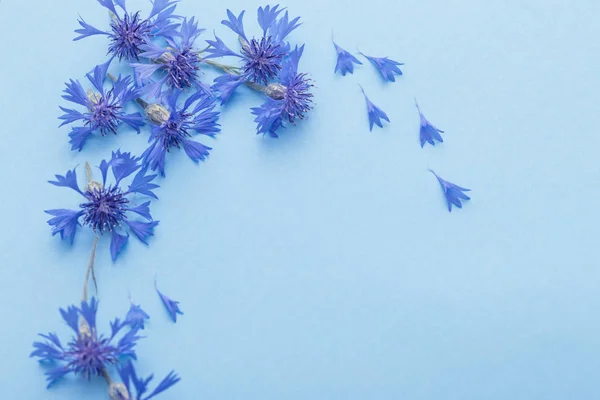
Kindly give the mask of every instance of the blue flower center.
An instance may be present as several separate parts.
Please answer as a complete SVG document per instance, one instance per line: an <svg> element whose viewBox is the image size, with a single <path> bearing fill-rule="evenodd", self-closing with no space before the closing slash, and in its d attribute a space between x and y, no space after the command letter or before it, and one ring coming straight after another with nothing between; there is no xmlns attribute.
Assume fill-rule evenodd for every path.
<svg viewBox="0 0 600 400"><path fill-rule="evenodd" d="M84 194L88 202L79 205L84 211L84 225L89 225L95 232L100 233L107 231L111 231L123 221L126 219L125 212L129 201L119 187L110 186L107 188L89 188Z"/></svg>
<svg viewBox="0 0 600 400"><path fill-rule="evenodd" d="M167 121L163 127L163 135L162 140L164 148L168 151L171 147L175 147L179 148L182 141L186 138L191 136L187 130L187 126L184 121L191 115L188 114L182 114L178 117L179 121L171 120Z"/></svg>
<svg viewBox="0 0 600 400"><path fill-rule="evenodd" d="M113 33L111 36L111 43L109 46L109 53L113 54L121 60L124 58L127 60L137 59L141 51L140 46L146 43L151 31L147 20L141 20L138 12L134 14L125 14L123 20L117 17L112 20L111 25Z"/></svg>
<svg viewBox="0 0 600 400"><path fill-rule="evenodd" d="M310 92L310 88L313 86L310 79L307 78L306 74L302 73L295 76L287 87L284 100L285 102L284 111L290 123L294 124L296 119L304 119L306 114L312 107L312 100L313 96Z"/></svg>
<svg viewBox="0 0 600 400"><path fill-rule="evenodd" d="M68 354L71 360L68 366L73 368L75 372L81 374L89 379L92 375L101 375L103 368L109 365L115 364L118 360L115 354L115 349L107 345L106 340L99 340L94 337L86 336L79 336L71 345Z"/></svg>
<svg viewBox="0 0 600 400"><path fill-rule="evenodd" d="M112 89L103 97L97 97L93 99L90 107L92 114L91 119L87 122L93 130L98 129L103 137L108 133L117 134L117 130L119 123L119 114L122 108L118 103L113 101L113 93Z"/></svg>
<svg viewBox="0 0 600 400"><path fill-rule="evenodd" d="M262 37L259 41L254 38L248 43L243 43L241 52L245 59L245 63L243 67L244 72L249 75L250 79L258 83L267 84L269 80L277 77L281 69L281 63L285 54L280 45L273 43L272 39L269 35L268 37Z"/></svg>
<svg viewBox="0 0 600 400"><path fill-rule="evenodd" d="M179 89L187 88L192 86L197 76L197 72L199 69L198 65L200 62L199 56L191 48L187 48L169 55L166 61L168 66L169 84L171 87L175 87Z"/></svg>

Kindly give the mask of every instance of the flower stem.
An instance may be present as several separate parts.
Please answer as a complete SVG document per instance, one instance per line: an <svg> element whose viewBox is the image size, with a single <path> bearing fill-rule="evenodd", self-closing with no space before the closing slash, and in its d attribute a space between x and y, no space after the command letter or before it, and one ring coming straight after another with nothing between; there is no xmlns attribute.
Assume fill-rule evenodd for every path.
<svg viewBox="0 0 600 400"><path fill-rule="evenodd" d="M240 74L239 72L240 68L239 67L231 66L225 64L219 63L215 61L203 58L200 58L201 62L205 62L204 63L212 66L222 70L222 71L227 73L239 75Z"/></svg>
<svg viewBox="0 0 600 400"><path fill-rule="evenodd" d="M94 239L91 252L89 261L84 282L84 286L83 291L82 300L87 302L88 294L88 286L90 274L91 273L95 288L97 293L97 283L94 270L94 263L97 244L99 240L98 235Z"/></svg>

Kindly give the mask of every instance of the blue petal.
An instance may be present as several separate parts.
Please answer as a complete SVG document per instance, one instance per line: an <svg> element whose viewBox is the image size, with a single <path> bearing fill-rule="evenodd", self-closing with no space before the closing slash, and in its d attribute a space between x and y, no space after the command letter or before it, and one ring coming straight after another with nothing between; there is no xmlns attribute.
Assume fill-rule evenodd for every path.
<svg viewBox="0 0 600 400"><path fill-rule="evenodd" d="M47 388L49 388L64 377L67 374L73 371L73 369L65 366L61 366L56 368L55 368L46 372L45 373L47 382L48 382Z"/></svg>
<svg viewBox="0 0 600 400"><path fill-rule="evenodd" d="M142 169L137 173L128 189L129 192L142 194L157 199L159 198L153 193L153 189L159 188L159 185L150 182L155 179L157 175L146 175L147 171Z"/></svg>
<svg viewBox="0 0 600 400"><path fill-rule="evenodd" d="M192 140L183 140L182 142L184 149L185 153L195 162L206 159L205 158L209 155L209 151L213 149L200 143Z"/></svg>
<svg viewBox="0 0 600 400"><path fill-rule="evenodd" d="M173 371L171 371L159 384L151 393L149 396L144 399L144 400L148 400L162 392L166 390L175 384L180 381L181 378Z"/></svg>
<svg viewBox="0 0 600 400"><path fill-rule="evenodd" d="M205 59L227 56L243 57L241 55L229 49L221 39L215 35L215 40L205 40L211 46L205 51L209 54L203 57Z"/></svg>
<svg viewBox="0 0 600 400"><path fill-rule="evenodd" d="M128 234L124 235L121 235L116 232L116 230L113 230L111 238L110 249L112 261L115 262L118 256L123 249L127 243L129 236Z"/></svg>
<svg viewBox="0 0 600 400"><path fill-rule="evenodd" d="M221 101L221 105L225 104L229 99L236 89L245 82L244 76L240 75L224 74L214 79L215 83L212 88L218 93L218 97Z"/></svg>
<svg viewBox="0 0 600 400"><path fill-rule="evenodd" d="M71 188L81 194L83 194L79 188L77 182L76 168L68 171L64 176L59 175L55 175L57 181L47 181L56 186L63 187L67 187Z"/></svg>
<svg viewBox="0 0 600 400"><path fill-rule="evenodd" d="M362 65L362 63L354 56L344 49L340 47L334 42L333 42L338 56L334 72L335 73L339 71L344 77L348 73L353 74L354 70L354 64Z"/></svg>
<svg viewBox="0 0 600 400"><path fill-rule="evenodd" d="M277 24L276 33L273 35L276 42L281 43L290 33L302 24L297 22L300 20L300 17L297 17L290 21L288 21L289 17L288 16L288 12L286 11L284 16L279 20Z"/></svg>
<svg viewBox="0 0 600 400"><path fill-rule="evenodd" d="M90 102L80 82L76 80L71 80L66 84L66 89L62 90L65 95L62 95L62 98L68 101L90 108Z"/></svg>
<svg viewBox="0 0 600 400"><path fill-rule="evenodd" d="M107 76L107 72L110 65L112 61L112 58L105 63L96 66L93 71L93 75L89 73L86 76L97 90L102 94L104 94L104 89L103 84Z"/></svg>
<svg viewBox="0 0 600 400"><path fill-rule="evenodd" d="M390 121L386 113L378 107L372 103L366 94L363 88L359 85L360 86L366 101L369 121L370 127L370 131L372 131L374 125L381 127L383 127L382 119L389 123Z"/></svg>
<svg viewBox="0 0 600 400"><path fill-rule="evenodd" d="M67 324L75 333L79 333L79 310L74 306L69 306L66 310L62 309L63 308L59 309L61 315L63 319Z"/></svg>
<svg viewBox="0 0 600 400"><path fill-rule="evenodd" d="M470 189L464 188L447 181L438 176L432 169L428 170L436 177L442 188L447 204L449 213L452 209L452 204L459 208L462 208L461 200L470 200L470 197L462 192L470 191Z"/></svg>
<svg viewBox="0 0 600 400"><path fill-rule="evenodd" d="M131 127L139 133L140 133L140 128L144 126L145 124L144 120L140 113L135 112L137 113L122 115L118 118L121 120Z"/></svg>
<svg viewBox="0 0 600 400"><path fill-rule="evenodd" d="M150 201L149 201L135 207L126 208L128 209L126 210L136 213L140 215L148 220L152 220L152 217L151 217L149 205L150 205Z"/></svg>
<svg viewBox="0 0 600 400"><path fill-rule="evenodd" d="M68 109L61 106L58 107L65 113L58 118L63 121L60 125L59 127L61 127L67 124L69 124L79 120L87 120L87 119L84 114L78 111L72 109Z"/></svg>
<svg viewBox="0 0 600 400"><path fill-rule="evenodd" d="M109 35L109 33L108 32L102 31L88 24L80 17L78 20L78 22L82 28L83 29L77 29L74 31L80 35L76 37L72 40L76 41L94 35L102 34L103 35Z"/></svg>
<svg viewBox="0 0 600 400"><path fill-rule="evenodd" d="M100 4L106 8L114 14L117 15L117 12L115 8L112 0L97 0Z"/></svg>
<svg viewBox="0 0 600 400"><path fill-rule="evenodd" d="M145 244L148 244L147 239L154 235L154 228L158 225L159 221L146 222L132 221L126 221L127 224L136 237Z"/></svg>
<svg viewBox="0 0 600 400"><path fill-rule="evenodd" d="M116 152L112 152L112 157L110 163L111 168L117 185L121 182L120 181L133 173L141 167L138 163L138 159L136 157L132 156L130 152L125 152L121 153L118 149Z"/></svg>
<svg viewBox="0 0 600 400"><path fill-rule="evenodd" d="M166 9L170 7L174 8L178 0L175 1L171 0L154 0L152 9L150 14L148 18L149 19L162 12Z"/></svg>
<svg viewBox="0 0 600 400"><path fill-rule="evenodd" d="M157 287L156 280L155 281L155 288L168 312L173 322L176 322L177 318L177 314L183 315L183 312L180 310L178 304L180 303L177 301L171 300L170 298L160 292Z"/></svg>
<svg viewBox="0 0 600 400"><path fill-rule="evenodd" d="M152 141L151 145L146 149L142 155L143 162L145 168L148 167L153 171L159 170L161 176L165 176L165 165L166 149L163 145L161 139L157 139Z"/></svg>
<svg viewBox="0 0 600 400"><path fill-rule="evenodd" d="M254 122L258 123L256 128L257 134L264 133L269 133L270 136L277 137L276 131L282 126L282 117L281 117L285 103L280 100L274 100L269 98L260 106L251 109L252 114L256 116Z"/></svg>
<svg viewBox="0 0 600 400"><path fill-rule="evenodd" d="M133 328L143 330L145 327L145 320L147 320L151 317L138 305L132 303L124 321Z"/></svg>
<svg viewBox="0 0 600 400"><path fill-rule="evenodd" d="M70 139L69 142L71 145L71 150L73 151L78 150L76 151L81 151L84 145L88 138L92 135L93 131L90 127L74 127L69 134Z"/></svg>
<svg viewBox="0 0 600 400"><path fill-rule="evenodd" d="M244 32L243 23L243 18L245 10L241 12L237 18L228 8L227 12L228 20L223 20L221 23L229 28L247 41L248 41Z"/></svg>
<svg viewBox="0 0 600 400"><path fill-rule="evenodd" d="M361 54L365 57L376 67L384 79L389 82L395 82L395 78L394 74L401 75L404 73L397 67L405 64L390 59L386 57L381 58L368 56L362 53Z"/></svg>
<svg viewBox="0 0 600 400"><path fill-rule="evenodd" d="M96 328L96 316L98 309L98 303L93 296L89 302L85 301L82 301L80 310L82 316L86 321L92 330L93 332Z"/></svg>
<svg viewBox="0 0 600 400"><path fill-rule="evenodd" d="M78 219L83 215L83 211L79 211L67 209L53 209L44 211L52 216L55 216L46 222L52 227L52 234L53 236L59 233L62 239L68 238L71 244L73 244L77 226L81 226Z"/></svg>
<svg viewBox="0 0 600 400"><path fill-rule="evenodd" d="M275 5L272 9L268 4L263 10L263 7L259 7L257 12L258 14L258 22L260 26L263 30L263 36L267 36L267 31L271 30L275 25L278 16L284 9L278 9L279 5Z"/></svg>

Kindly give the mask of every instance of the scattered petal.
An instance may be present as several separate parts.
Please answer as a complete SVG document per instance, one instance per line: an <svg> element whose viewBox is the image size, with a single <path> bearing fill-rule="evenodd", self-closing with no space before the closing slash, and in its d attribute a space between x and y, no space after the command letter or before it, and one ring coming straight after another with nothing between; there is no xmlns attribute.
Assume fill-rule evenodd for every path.
<svg viewBox="0 0 600 400"><path fill-rule="evenodd" d="M395 74L399 75L403 74L399 67L400 66L404 65L404 64L390 59L386 57L381 58L368 56L362 53L360 53L372 63L378 70L386 82L395 82Z"/></svg>
<svg viewBox="0 0 600 400"><path fill-rule="evenodd" d="M335 68L334 73L340 72L344 76L348 73L353 74L354 70L354 64L362 65L362 62L360 61L353 55L344 49L338 46L332 39L334 45L337 53L337 60Z"/></svg>
<svg viewBox="0 0 600 400"><path fill-rule="evenodd" d="M453 205L459 208L462 208L461 200L470 200L470 197L463 193L472 190L470 189L464 188L447 181L439 177L433 170L429 170L438 180L442 188L444 195L446 199L449 213L451 210Z"/></svg>
<svg viewBox="0 0 600 400"><path fill-rule="evenodd" d="M426 141L435 147L435 141L443 142L443 139L440 133L444 133L444 131L437 128L426 119L422 113L418 104L415 99L415 103L419 113L420 117L420 144L422 149Z"/></svg>
<svg viewBox="0 0 600 400"><path fill-rule="evenodd" d="M369 121L370 127L371 132L374 125L376 125L382 128L383 124L381 120L385 120L389 123L390 121L386 113L378 107L372 103L366 94L363 88L359 85L360 86L366 101Z"/></svg>
<svg viewBox="0 0 600 400"><path fill-rule="evenodd" d="M174 323L175 322L177 321L177 314L183 315L183 312L180 310L178 305L179 303L178 301L174 301L159 291L157 286L156 279L155 280L155 288Z"/></svg>

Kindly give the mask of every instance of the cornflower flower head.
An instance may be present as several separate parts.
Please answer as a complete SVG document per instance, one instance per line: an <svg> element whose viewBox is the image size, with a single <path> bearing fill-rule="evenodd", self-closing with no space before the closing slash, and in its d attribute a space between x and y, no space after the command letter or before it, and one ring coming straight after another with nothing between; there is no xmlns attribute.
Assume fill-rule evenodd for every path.
<svg viewBox="0 0 600 400"><path fill-rule="evenodd" d="M296 47L284 62L280 76L280 82L270 84L262 90L269 98L260 106L252 109L252 113L256 116L255 121L257 124L257 134L263 133L267 133L272 137L278 137L276 132L280 127L284 127L287 123L295 125L297 120L305 119L307 114L312 108L312 101L313 95L310 91L313 86L312 82L305 73L298 73L298 64L303 53L304 45L300 48Z"/></svg>
<svg viewBox="0 0 600 400"><path fill-rule="evenodd" d="M118 318L110 323L111 332L108 337L97 332L96 317L99 303L93 298L88 302L83 300L80 307L72 305L65 310L61 308L60 312L63 319L75 334L67 344L63 345L56 333L40 334L44 341L37 341L33 343L34 350L29 356L38 358L40 363L53 366L46 374L49 387L69 373L73 373L89 380L93 376L104 376L108 367L119 364L124 359L136 359L135 346L140 337L135 329L130 329L119 335L125 326Z"/></svg>
<svg viewBox="0 0 600 400"><path fill-rule="evenodd" d="M150 43L152 39L157 37L170 38L175 34L179 25L175 22L179 17L173 14L178 0L154 0L151 12L147 18L143 19L139 11L134 13L127 11L125 0L96 0L110 12L113 18L110 24L110 30L105 31L98 29L84 21L81 17L78 21L81 28L74 31L80 35L73 40L77 41L93 35L106 35L110 41L108 49L108 54L121 60L131 61L138 60L143 46ZM122 15L117 11L118 7L122 11Z"/></svg>
<svg viewBox="0 0 600 400"><path fill-rule="evenodd" d="M199 27L193 16L190 20L185 17L175 38L166 38L167 47L165 48L149 43L141 46L142 52L139 56L151 60L151 63L132 63L138 84L144 93L153 98L158 99L162 97L164 86L170 90L177 89L181 90L191 88L197 90L201 89L210 95L210 88L201 82L199 77L201 60L198 51L194 49L194 44L197 38L204 30Z"/></svg>
<svg viewBox="0 0 600 400"><path fill-rule="evenodd" d="M232 50L215 34L215 41L207 40L209 47L206 51L205 59L228 56L239 57L241 64L239 70L241 77L235 81L239 85L230 85L234 81L230 77L228 83L221 80L220 84L229 83L226 88L232 91L244 82L251 82L266 85L278 78L283 68L284 61L289 54L291 47L285 40L290 33L300 26L300 16L290 20L287 10L282 16L283 9L277 5L273 7L269 6L257 8L258 22L262 30L262 37L248 37L244 31L243 18L245 11L241 12L237 17L231 11L227 10L228 19L221 22L238 35L241 48L239 53ZM230 96L230 92L225 100Z"/></svg>
<svg viewBox="0 0 600 400"><path fill-rule="evenodd" d="M191 139L193 133L214 137L220 130L220 126L217 122L219 117L219 112L215 111L215 98L206 95L203 91L198 91L186 99L181 107L177 105L182 92L174 89L166 98L166 107L160 104L152 104L146 107L146 115L152 126L152 132L149 140L150 146L142 155L144 167L148 167L153 171L158 170L163 177L165 173L165 156L172 148L182 148L192 161L197 162L206 158L212 148Z"/></svg>
<svg viewBox="0 0 600 400"><path fill-rule="evenodd" d="M137 90L132 88L133 81L130 76L123 77L119 76L113 83L111 80L111 87L108 91L104 87L104 82L112 59L107 62L94 68L93 72L86 75L93 87L85 91L81 83L77 80L71 80L67 83L62 98L70 102L77 104L87 109L83 112L63 107L59 108L65 113L58 118L63 121L60 126L82 121L83 125L73 127L69 134L71 149L81 151L87 140L94 133L98 133L102 136L112 133L116 135L119 127L123 123L130 126L139 133L141 128L144 124L142 116L138 113L127 114L124 109L125 105L139 94Z"/></svg>
<svg viewBox="0 0 600 400"><path fill-rule="evenodd" d="M153 379L153 374L146 378L139 378L132 363L128 362L118 367L118 373L123 383L111 383L109 387L109 398L112 400L148 400L154 397L168 389L180 381L180 377L172 370L156 387L152 392L148 393L148 385Z"/></svg>
<svg viewBox="0 0 600 400"><path fill-rule="evenodd" d="M153 236L155 228L159 222L153 221L150 211L150 200L137 205L133 196L137 194L157 199L153 190L160 187L152 182L157 175L148 175L145 169L139 170L126 190L121 181L141 168L139 158L132 157L130 153L122 153L118 151L112 153L112 158L108 162L103 160L99 167L102 174L102 182L98 182L88 179L88 183L82 191L77 182L76 168L67 172L64 176L56 175L56 181L48 181L55 186L71 188L84 198L77 209L53 209L44 211L53 217L47 221L52 228L52 235L60 234L61 239L67 239L73 243L77 228L83 225L90 227L96 235L110 234L111 238L110 249L113 262L127 243L130 234L125 230L130 231L141 241L146 245L149 237ZM109 167L114 177L114 183L107 185L107 178ZM139 221L131 218L135 215L140 216L147 221Z"/></svg>

